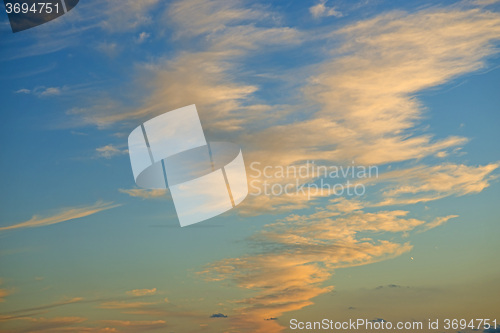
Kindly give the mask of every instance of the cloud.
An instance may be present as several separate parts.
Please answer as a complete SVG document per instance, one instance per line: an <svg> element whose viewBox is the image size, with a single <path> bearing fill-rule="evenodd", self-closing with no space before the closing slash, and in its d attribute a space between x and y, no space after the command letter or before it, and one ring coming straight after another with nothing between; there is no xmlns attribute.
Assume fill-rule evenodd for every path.
<svg viewBox="0 0 500 333"><path fill-rule="evenodd" d="M117 326L128 331L128 330L136 332L140 332L148 330L155 330L163 328L168 327L166 321L162 320L139 321L121 320L103 320L102 322L107 325L113 326Z"/></svg>
<svg viewBox="0 0 500 333"><path fill-rule="evenodd" d="M117 99L105 97L88 107L75 108L67 113L76 116L80 119L80 124L94 124L101 128L106 128L120 122L124 122L134 119L146 119L189 104L196 104L199 110L203 110L202 119L206 129L214 128L226 132L239 130L247 120L260 117L276 117L266 105L246 105L258 88L255 84L244 83L239 79L240 61L252 52L260 52L264 49L269 49L295 45L303 38L301 33L295 29L274 24L270 27L263 19L271 14L261 9L246 9L239 0L231 2L206 0L175 1L166 13L176 36L178 35L196 45L195 50L181 51L168 58L136 66L140 73L138 83L142 89L148 88L143 94L145 98L137 105L137 101L121 102ZM194 37L207 34L205 42L201 43ZM253 24L247 24L252 17L259 19ZM263 22L261 27L258 22Z"/></svg>
<svg viewBox="0 0 500 333"><path fill-rule="evenodd" d="M70 317L40 318L24 317L26 318L20 318L24 321L26 321L31 325L26 329L20 330L20 332L48 332L64 328L70 325L78 324L86 321L86 318L78 317Z"/></svg>
<svg viewBox="0 0 500 333"><path fill-rule="evenodd" d="M167 304L169 300L165 299L161 301L148 302L138 301L141 298L148 298L154 296L156 293L156 288L151 290L145 289L127 292L128 296L113 297L88 299L80 297L65 298L57 302L46 304L40 306L29 308L20 309L13 311L7 312L2 320L11 320L23 317L28 317L38 313L43 313L47 310L74 304L83 304L100 303L100 308L107 309L137 310L138 314L142 310L146 313L154 313L163 315L172 314L155 305ZM187 315L185 313L180 312L180 315Z"/></svg>
<svg viewBox="0 0 500 333"><path fill-rule="evenodd" d="M31 90L23 88L24 89L20 89L16 91L15 92L15 93L30 94L31 92Z"/></svg>
<svg viewBox="0 0 500 333"><path fill-rule="evenodd" d="M40 86L31 90L25 88L15 91L15 93L20 94L32 94L38 97L49 97L61 95L61 94L69 88L65 87L48 87Z"/></svg>
<svg viewBox="0 0 500 333"><path fill-rule="evenodd" d="M215 313L217 314L213 314L209 317L212 318L227 318L228 316L221 313Z"/></svg>
<svg viewBox="0 0 500 333"><path fill-rule="evenodd" d="M115 204L112 202L105 202L99 201L92 205L78 208L79 207L72 207L61 209L59 213L46 217L42 217L35 215L30 220L12 225L3 227L0 227L0 231L12 230L17 229L26 228L30 228L46 226L69 221L76 219L81 218L95 214L102 211L118 207L121 205L119 204Z"/></svg>
<svg viewBox="0 0 500 333"><path fill-rule="evenodd" d="M97 44L96 49L100 52L111 58L112 58L116 57L119 53L120 49L118 44L114 42L109 43L107 42L99 42L101 43Z"/></svg>
<svg viewBox="0 0 500 333"><path fill-rule="evenodd" d="M136 289L131 291L127 291L127 295L138 296L155 295L157 292L157 288L152 288L154 289Z"/></svg>
<svg viewBox="0 0 500 333"><path fill-rule="evenodd" d="M448 157L449 151L466 143L468 138L452 135L437 138L418 127L427 111L415 95L420 91L443 84L459 76L483 68L488 58L496 52L494 43L500 37L500 16L496 13L473 9L462 10L459 6L426 9L414 13L392 12L354 23L326 35L300 31L279 25L279 15L258 6L245 7L240 1L187 0L174 2L166 13L174 38L190 42L193 47L164 59L138 66L142 76L138 81L147 92L138 105L105 97L87 108L75 109L69 112L82 118L84 124L96 124L101 128L132 120L136 122L184 105L197 103L208 129L242 134L236 139L245 142L248 160L287 166L307 160L322 160L373 165L419 160L431 156ZM253 293L234 302L236 308L228 321L241 331L258 332L279 332L283 329L276 320L264 320L314 304L314 297L331 292L334 288L330 281L335 269L371 263L395 257L412 249L411 243L395 241L394 234L402 235L414 230L427 230L443 224L456 215L435 218L431 223L414 217L408 209L375 211L379 207L400 204L413 204L455 195L479 193L495 178L492 174L498 167L497 162L483 166L445 164L434 166L417 166L385 173L375 184L382 186L380 197L363 200L332 199L312 213L301 215L297 210L324 203L327 197L286 196L249 198L239 210L244 214L296 212L269 225L249 240L263 252L213 262L202 274L210 280L229 282ZM305 42L317 38L324 45L334 45L335 49L316 55L325 58L308 68L309 76L305 81L294 66L285 77L299 88L289 93L302 100L294 108L262 104L256 97L263 89L253 80L249 80L239 65L249 57L279 48L290 47L304 48ZM110 17L103 25L108 30L133 30L150 23L150 12L159 1L116 1L107 1ZM163 310L151 309L143 302L108 301L101 304L108 308L134 310L136 314L164 314ZM164 321L115 321L103 323L139 331L166 326ZM309 9L312 15L318 17L342 15L321 1ZM119 191L137 197L148 198L158 196L160 192L131 189ZM156 288L132 290L126 293L134 297L157 294ZM276 73L258 72L253 74L269 77ZM117 147L103 149L112 154ZM391 240L384 239L388 232Z"/></svg>
<svg viewBox="0 0 500 333"><path fill-rule="evenodd" d="M358 210L335 218L326 218L315 215L300 217L276 222L267 226L250 239L256 247L266 249L260 254L243 256L239 258L221 260L209 265L201 274L212 281L230 280L241 288L255 291L255 296L235 301L238 307L234 310L236 314L230 318L232 324L245 332L278 332L283 330L278 323L266 321L265 318L276 318L286 312L297 310L312 304L311 298L333 291L333 286L322 286L331 277L334 269L362 265L388 259L409 251L413 247L408 243L399 244L385 240L372 239L370 235L381 235L381 232L402 233L422 225L426 222L407 217L408 211L383 211L372 213Z"/></svg>
<svg viewBox="0 0 500 333"><path fill-rule="evenodd" d="M320 0L317 4L309 8L309 10L311 14L314 18L326 17L330 16L341 17L343 16L343 14L335 9L334 7L330 8L325 5L327 1L328 0Z"/></svg>
<svg viewBox="0 0 500 333"><path fill-rule="evenodd" d="M35 312L39 312L45 310L59 307L71 304L79 303L84 302L84 299L80 297L73 297L75 298L65 299L57 302L35 307L22 309L13 311L7 313L5 313L10 315L15 314L24 314L24 316L19 316L24 318L27 314ZM16 317L12 317L13 319L18 318Z"/></svg>
<svg viewBox="0 0 500 333"><path fill-rule="evenodd" d="M311 75L302 89L305 99L317 105L317 109L311 106L308 111L300 110L299 121L276 124L270 127L262 120L262 130L238 138L246 144L245 156L247 160L260 162L264 165L281 165L285 167L306 161L335 161L334 165L349 164L353 161L360 165L379 165L417 160L438 154L442 158L452 150L465 144L469 139L454 135L437 139L417 127L426 109L415 96L418 91L446 83L460 75L484 68L488 57L496 52L494 42L500 38L500 16L496 13L482 11L478 9L461 10L455 8L421 10L415 13L393 12L355 23L334 32L325 38L344 42L339 49L331 51L330 57L316 66L315 74ZM441 198L445 196L477 193L486 187L496 177L489 175L497 163L484 167L448 165L421 168L436 177L425 176L420 180L413 178L413 190L420 191L417 195L404 194L404 186L393 197L389 192L379 205L408 204ZM255 215L272 211L293 210L296 203L299 209L314 205L315 201L301 200L297 197L285 195L278 199L251 197L239 208L245 215L247 211ZM448 182L439 182L440 177L447 177L454 187L445 191ZM396 173L387 173L382 180L387 180L392 176L404 182ZM426 187L434 189L423 194ZM407 174L418 171L410 168ZM287 116L293 119L294 111ZM428 40L429 31L434 31ZM445 176L450 172L455 176Z"/></svg>
<svg viewBox="0 0 500 333"><path fill-rule="evenodd" d="M105 9L101 9L105 14L106 17L100 22L100 26L104 29L110 32L114 32L133 31L140 27L151 23L151 12L156 7L160 0L144 0L140 1L130 0L105 0L103 5Z"/></svg>
<svg viewBox="0 0 500 333"><path fill-rule="evenodd" d="M449 82L460 75L476 71L486 65L486 59L496 52L494 44L500 35L500 18L498 14L474 9L462 10L458 7L424 9L414 13L392 12L355 23L326 35L313 36L335 45L320 62L308 68L309 76L305 81L293 67L287 78L298 86L294 98L302 98L300 107L284 109L256 102L261 88L253 81L245 79L237 65L249 55L254 55L276 46L302 47L311 34L277 24L258 24L275 14L258 7L244 7L240 2L190 0L173 2L167 12L176 39L203 41L170 58L143 65L142 69L149 92L137 107L125 107L116 101L105 99L98 105L73 111L89 123L104 127L134 119L143 119L195 102L203 112L202 119L209 130L241 134L237 139L246 145L246 159L272 165L291 165L308 160L321 160L368 165L409 162L438 155L442 159L448 157L450 151L465 144L468 138L450 134L437 138L419 127L427 110L415 95L420 91ZM262 253L217 261L209 266L202 274L214 281L226 280L255 293L236 302L235 315L228 319L236 328L253 332L277 332L283 329L276 321L263 320L313 304L314 297L333 291L330 281L334 269L366 264L395 257L410 250L412 244L383 239L386 233L404 234L414 230L427 230L446 222L455 215L436 218L430 222L412 217L408 210L362 211L366 209L397 204L409 204L450 195L461 195L481 192L494 179L490 175L495 168L443 164L436 166L419 166L386 173L376 184L382 185L381 199L372 197L370 201L334 199L310 215L294 214L268 226L252 237L251 243L263 249ZM238 208L245 214L294 211L319 204L326 197L282 196L273 197L260 196L251 198ZM310 12L317 17L335 15L324 1L317 3ZM276 110L285 115L277 120L270 116Z"/></svg>
<svg viewBox="0 0 500 333"><path fill-rule="evenodd" d="M493 171L497 170L500 165L499 163L492 163L482 166L469 166L461 164L453 164L449 163L435 166L427 166L423 165L401 170L396 170L381 174L375 182L386 183L382 193L383 200L374 206L381 206L403 204L414 204L420 202L426 202L435 200L450 196L460 196L478 193L484 190L493 180L499 177L496 175L492 175Z"/></svg>
<svg viewBox="0 0 500 333"><path fill-rule="evenodd" d="M289 195L277 195L275 196L262 194L260 195L253 194L246 198L242 204L238 206L238 213L244 216L255 216L263 214L276 214L308 208L313 204L318 202L318 199L327 197L328 195L327 190L322 194L319 190L317 193L313 192L309 193L293 193ZM274 184L271 181L270 184Z"/></svg>
<svg viewBox="0 0 500 333"><path fill-rule="evenodd" d="M5 297L6 297L11 294L12 294L12 291L7 289L0 289L0 303L6 302L5 301Z"/></svg>
<svg viewBox="0 0 500 333"><path fill-rule="evenodd" d="M229 2L225 1L207 0L186 0L184 1L176 1L168 8L168 15L176 29L176 35L178 38L185 37L190 37L215 33L224 30L241 22L260 20L270 15L264 11L257 8L244 8L242 1L237 0Z"/></svg>
<svg viewBox="0 0 500 333"><path fill-rule="evenodd" d="M385 288L402 288L402 286L394 284L388 284L390 285L380 286L376 287L375 289L379 290ZM407 288L409 288L408 286Z"/></svg>
<svg viewBox="0 0 500 333"><path fill-rule="evenodd" d="M117 156L128 154L128 149L121 149L118 147L112 144L108 144L108 145L96 148L97 156L103 158L110 159Z"/></svg>
<svg viewBox="0 0 500 333"><path fill-rule="evenodd" d="M264 254L224 260L220 261L209 267L209 271L218 275L214 276L214 280L230 279L242 288L254 291L255 295L235 302L238 307L234 310L236 314L230 318L233 325L245 332L276 332L281 331L280 325L274 321L266 321L265 318L278 317L285 312L297 310L313 304L312 298L333 291L333 286L322 286L331 276L331 268L365 264L381 260L384 258L396 256L412 248L408 244L399 245L385 241L375 244L364 241L360 242L352 241L319 244L313 240L309 244L273 243L267 245L275 250Z"/></svg>
<svg viewBox="0 0 500 333"><path fill-rule="evenodd" d="M158 302L136 302L116 301L109 301L111 302L106 302L102 303L99 307L103 309L135 309L147 307L149 306L158 304Z"/></svg>
<svg viewBox="0 0 500 333"><path fill-rule="evenodd" d="M137 38L136 42L140 44L146 41L151 35L150 33L145 32L141 32Z"/></svg>
<svg viewBox="0 0 500 333"><path fill-rule="evenodd" d="M285 166L303 160L326 160L349 163L353 160L362 165L378 165L424 158L465 144L468 139L454 135L437 139L416 127L423 117L425 108L415 96L418 91L446 83L460 75L475 71L485 66L487 57L497 52L493 43L500 38L500 18L498 14L474 9L462 11L450 8L438 9L434 8L413 13L393 12L355 23L332 33L326 38L343 42L342 46L331 50L330 57L311 69L317 72L308 78L302 89L305 99L317 106L301 112L300 121L281 124L247 135L242 138L252 150L252 160L262 160L272 165L280 163Z"/></svg>
<svg viewBox="0 0 500 333"><path fill-rule="evenodd" d="M45 89L38 94L41 96L49 96L60 95L61 93L61 89L57 87L50 87Z"/></svg>
<svg viewBox="0 0 500 333"><path fill-rule="evenodd" d="M164 197L168 192L168 190L166 189L119 189L119 192L127 194L131 196L132 197L136 197L144 199L152 199Z"/></svg>
<svg viewBox="0 0 500 333"><path fill-rule="evenodd" d="M458 215L448 215L450 216L440 217L436 218L435 220L431 222L426 224L422 230L419 231L421 232L426 231L437 227L444 224L445 223L450 219L458 217Z"/></svg>

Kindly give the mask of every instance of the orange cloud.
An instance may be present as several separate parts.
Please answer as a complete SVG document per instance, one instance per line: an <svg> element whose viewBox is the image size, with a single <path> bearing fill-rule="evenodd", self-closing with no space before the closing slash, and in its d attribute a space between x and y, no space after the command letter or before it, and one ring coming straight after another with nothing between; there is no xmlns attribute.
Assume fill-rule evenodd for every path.
<svg viewBox="0 0 500 333"><path fill-rule="evenodd" d="M138 296L155 295L157 292L157 288L152 288L154 289L136 289L131 291L127 291L127 295Z"/></svg>
<svg viewBox="0 0 500 333"><path fill-rule="evenodd" d="M0 289L0 303L5 302L5 297L11 294L13 292L7 289Z"/></svg>
<svg viewBox="0 0 500 333"><path fill-rule="evenodd" d="M423 221L407 217L408 211L385 211L374 213L368 213L357 210L350 214L335 218L325 218L314 215L284 220L267 226L251 239L261 247L273 249L266 253L222 260L210 265L201 274L210 280L220 281L229 279L242 288L255 291L256 295L236 302L236 315L229 318L234 328L250 332L281 332L284 328L274 321L267 321L264 319L278 317L286 312L300 309L313 303L312 298L332 291L334 286L323 286L331 277L334 269L371 263L397 256L413 248L407 243L399 244L383 240L375 240L365 237L357 239L358 232L405 232L423 224Z"/></svg>
<svg viewBox="0 0 500 333"><path fill-rule="evenodd" d="M166 189L119 189L119 192L127 194L131 196L131 197L135 197L145 199L152 199L164 197L168 192L168 190Z"/></svg>
<svg viewBox="0 0 500 333"><path fill-rule="evenodd" d="M107 309L134 309L146 307L152 305L158 304L158 302L136 302L116 301L113 301L109 302L105 302L100 305L100 308ZM136 296L138 295L133 295Z"/></svg>
<svg viewBox="0 0 500 333"><path fill-rule="evenodd" d="M114 208L120 206L120 204L115 204L111 202L105 202L99 201L92 205L80 208L67 208L63 209L58 213L54 215L42 218L38 216L33 216L30 220L12 225L0 228L0 231L12 230L16 229L27 228L39 227L51 225L76 219L81 218L95 214L102 211Z"/></svg>

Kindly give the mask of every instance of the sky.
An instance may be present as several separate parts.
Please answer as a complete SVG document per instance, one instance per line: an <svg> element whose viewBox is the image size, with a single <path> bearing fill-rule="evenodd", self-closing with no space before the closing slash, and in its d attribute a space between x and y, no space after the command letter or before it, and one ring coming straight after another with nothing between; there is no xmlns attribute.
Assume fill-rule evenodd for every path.
<svg viewBox="0 0 500 333"><path fill-rule="evenodd" d="M4 175L0 191L0 332L292 332L289 321L354 320L360 318L395 322L487 318L500 324L499 207L500 130L500 4L496 1L342 1L104 0L83 0L72 10L51 22L13 34L6 14L0 14L0 174ZM181 229L169 190L141 189L134 182L126 140L132 130L154 116L195 103L208 141L229 141L242 147L250 193L242 203L224 214ZM377 174L333 176L286 174L278 171L321 168L375 168ZM265 192L266 188L282 189L289 184L313 186L342 185L346 192ZM360 193L346 193L357 184Z"/></svg>

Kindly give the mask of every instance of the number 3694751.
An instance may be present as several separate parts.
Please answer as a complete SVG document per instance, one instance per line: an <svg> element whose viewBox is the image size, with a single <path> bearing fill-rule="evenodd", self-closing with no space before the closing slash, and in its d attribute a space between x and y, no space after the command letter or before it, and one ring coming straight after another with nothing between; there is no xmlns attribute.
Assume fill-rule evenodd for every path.
<svg viewBox="0 0 500 333"><path fill-rule="evenodd" d="M35 13L44 14L59 13L59 3L55 2L56 3L48 2L39 2L37 3L31 3L33 4L25 3L6 3L6 10L7 14L16 13L14 14L21 13L25 14L28 13Z"/></svg>

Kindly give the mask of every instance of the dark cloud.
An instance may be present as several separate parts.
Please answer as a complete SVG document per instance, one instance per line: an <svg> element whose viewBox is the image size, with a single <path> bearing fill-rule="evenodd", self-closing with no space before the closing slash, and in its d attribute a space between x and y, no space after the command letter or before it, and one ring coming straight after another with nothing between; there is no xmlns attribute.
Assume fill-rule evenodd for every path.
<svg viewBox="0 0 500 333"><path fill-rule="evenodd" d="M375 322L385 322L387 321L381 318L376 318L370 321Z"/></svg>
<svg viewBox="0 0 500 333"><path fill-rule="evenodd" d="M500 325L499 325L495 328L491 327L491 328L483 330L484 333L500 333Z"/></svg>
<svg viewBox="0 0 500 333"><path fill-rule="evenodd" d="M389 284L384 286L379 286L374 289L380 290L378 289L391 288L411 288L408 286L404 286L393 284Z"/></svg>
<svg viewBox="0 0 500 333"><path fill-rule="evenodd" d="M209 317L212 318L227 318L228 316L221 313L216 313L218 314L213 314Z"/></svg>

